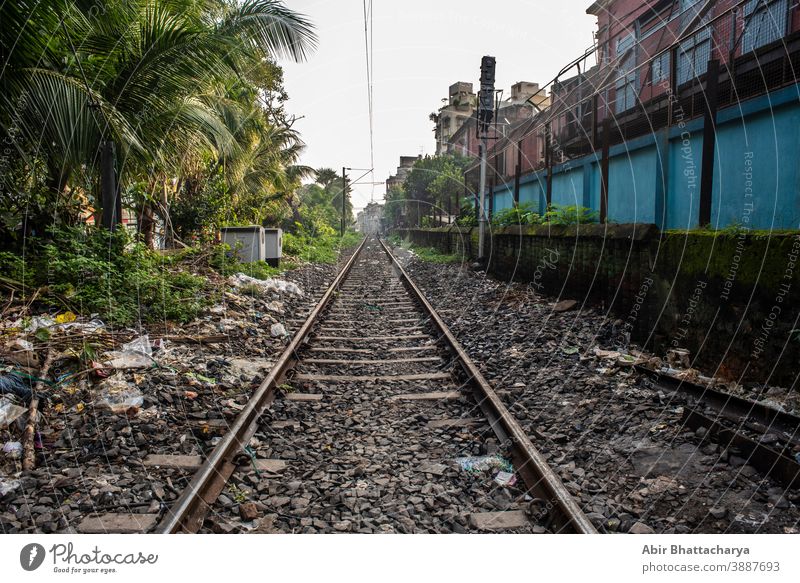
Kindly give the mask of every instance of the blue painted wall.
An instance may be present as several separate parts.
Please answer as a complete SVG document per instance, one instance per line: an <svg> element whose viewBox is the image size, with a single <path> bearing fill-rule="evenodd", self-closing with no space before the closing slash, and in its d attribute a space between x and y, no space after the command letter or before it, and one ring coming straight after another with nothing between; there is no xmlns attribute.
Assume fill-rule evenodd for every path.
<svg viewBox="0 0 800 583"><path fill-rule="evenodd" d="M541 214L542 212L541 204L542 192L542 186L537 177L532 180L521 184L520 189L520 203L527 203L537 212Z"/></svg>
<svg viewBox="0 0 800 583"><path fill-rule="evenodd" d="M583 166L579 167L553 175L552 195L552 203L561 206L583 206Z"/></svg>
<svg viewBox="0 0 800 583"><path fill-rule="evenodd" d="M667 150L668 161L665 165L665 170L667 181L667 190L665 194L666 222L665 227L669 229L691 229L699 226L699 199L703 141L702 129L698 132L686 132L670 140Z"/></svg>
<svg viewBox="0 0 800 583"><path fill-rule="evenodd" d="M719 111L718 117L714 185L712 196L712 225L718 228L737 224L753 229L800 229L800 83ZM608 217L610 222L654 223L666 229L691 229L699 226L699 204L703 137L703 119L696 119L613 147L610 152ZM581 205L599 211L601 186L599 162L595 153L553 168L553 203L562 206ZM522 177L519 202L530 203L541 215L545 207L546 172L541 171ZM495 211L513 205L513 182L495 189Z"/></svg>
<svg viewBox="0 0 800 583"><path fill-rule="evenodd" d="M495 187L494 205L493 210L496 212L504 209L513 207L513 183L510 188L508 186L504 187Z"/></svg>
<svg viewBox="0 0 800 583"><path fill-rule="evenodd" d="M797 201L800 193L800 108L794 103L718 126L712 211L712 224L721 226L740 224L745 227L764 229L800 229L800 206Z"/></svg>
<svg viewBox="0 0 800 583"><path fill-rule="evenodd" d="M609 187L608 218L610 222L623 223L655 223L656 151L655 145L619 154L610 160L609 171Z"/></svg>

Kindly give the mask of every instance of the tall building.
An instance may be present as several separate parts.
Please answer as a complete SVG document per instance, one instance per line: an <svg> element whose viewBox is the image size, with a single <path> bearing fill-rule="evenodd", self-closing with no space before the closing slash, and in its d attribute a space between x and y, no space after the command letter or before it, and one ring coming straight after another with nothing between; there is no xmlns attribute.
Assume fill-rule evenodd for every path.
<svg viewBox="0 0 800 583"><path fill-rule="evenodd" d="M397 167L396 174L389 176L386 181L386 189L387 193L393 188L402 186L408 174L417 160L421 158L421 156L401 156L399 162L399 166Z"/></svg>
<svg viewBox="0 0 800 583"><path fill-rule="evenodd" d="M382 226L384 206L373 202L367 205L364 210L358 213L356 218L357 230L366 234L375 234L383 232Z"/></svg>
<svg viewBox="0 0 800 583"><path fill-rule="evenodd" d="M435 124L434 131L436 142L436 154L441 154L447 152L448 144L451 137L474 113L477 103L477 97L473 90L473 83L457 82L449 87L449 95L446 99L447 103L436 112L431 114L430 118Z"/></svg>

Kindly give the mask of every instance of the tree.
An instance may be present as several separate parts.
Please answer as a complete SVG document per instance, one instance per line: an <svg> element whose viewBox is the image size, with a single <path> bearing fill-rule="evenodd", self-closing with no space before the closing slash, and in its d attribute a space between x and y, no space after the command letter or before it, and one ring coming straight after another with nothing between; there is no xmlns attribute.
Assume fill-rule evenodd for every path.
<svg viewBox="0 0 800 583"><path fill-rule="evenodd" d="M260 86L276 70L271 56L284 56L301 61L317 42L310 22L276 0L109 0L100 4L89 1L48 0L37 2L4 2L0 8L0 88L0 137L15 147L15 156L30 173L41 163L50 212L81 190L92 207L99 208L97 191L100 144L110 140L116 144L122 189L144 182L137 205L144 214L167 211L168 184L176 178L194 192L192 178L214 176L220 159L237 160L239 176L246 178L242 186L248 193L272 180L273 194L284 187L285 170L296 160L300 141L287 130L280 105L285 95ZM3 184L3 189L20 190L22 182Z"/></svg>
<svg viewBox="0 0 800 583"><path fill-rule="evenodd" d="M408 223L414 225L421 225L423 216L440 217L444 211L451 208L451 199L458 196L463 190L463 172L470 160L458 155L443 154L436 156L427 156L415 162L404 183L404 189L408 201Z"/></svg>

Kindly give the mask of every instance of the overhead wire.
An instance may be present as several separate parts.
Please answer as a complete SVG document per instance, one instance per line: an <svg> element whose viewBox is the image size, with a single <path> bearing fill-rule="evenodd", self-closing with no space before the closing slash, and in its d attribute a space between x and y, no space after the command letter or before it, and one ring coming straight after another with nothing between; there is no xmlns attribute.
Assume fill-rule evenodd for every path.
<svg viewBox="0 0 800 583"><path fill-rule="evenodd" d="M372 177L374 182L374 127L373 104L373 73L374 69L373 62L373 5L372 0L363 0L364 33L365 45L365 60L368 102L369 132L370 154L370 167L373 173ZM373 182L371 193L371 202L374 202L374 193L375 187Z"/></svg>

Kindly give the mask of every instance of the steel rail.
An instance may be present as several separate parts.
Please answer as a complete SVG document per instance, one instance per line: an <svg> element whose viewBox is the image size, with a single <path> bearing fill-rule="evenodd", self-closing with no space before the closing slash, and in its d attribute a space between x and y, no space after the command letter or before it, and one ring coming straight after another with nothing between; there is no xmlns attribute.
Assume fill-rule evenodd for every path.
<svg viewBox="0 0 800 583"><path fill-rule="evenodd" d="M797 443L800 436L800 418L796 415L764 404L764 403L682 379L657 371L652 370L640 365L634 365L635 370L651 379L655 385L667 391L684 394L695 398L699 404L704 404L716 411L723 417L735 422L741 421L754 420L760 425L764 433L779 431L785 439L793 443Z"/></svg>
<svg viewBox="0 0 800 583"><path fill-rule="evenodd" d="M384 250L391 259L401 278L444 338L467 376L475 391L478 402L499 439L513 441L515 464L528 489L544 502L556 533L597 534L596 529L554 471L550 468L542 454L535 447L521 426L504 405L497 394L441 318L384 242L379 240Z"/></svg>
<svg viewBox="0 0 800 583"><path fill-rule="evenodd" d="M276 388L296 362L296 353L309 334L313 326L336 292L364 247L367 238L365 237L280 356L265 379L256 390L227 433L196 472L187 486L156 527L154 532L162 534L186 532L191 533L198 532L209 509L220 493L235 468L234 459L248 442L257 429L256 422L274 398Z"/></svg>

